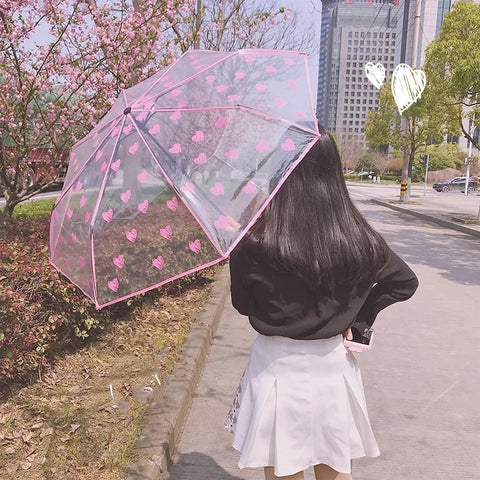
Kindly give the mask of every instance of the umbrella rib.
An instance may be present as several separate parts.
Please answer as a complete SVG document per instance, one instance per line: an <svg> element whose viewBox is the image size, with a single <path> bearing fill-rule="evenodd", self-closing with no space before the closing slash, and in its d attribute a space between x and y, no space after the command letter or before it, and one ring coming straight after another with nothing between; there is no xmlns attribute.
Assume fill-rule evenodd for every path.
<svg viewBox="0 0 480 480"><path fill-rule="evenodd" d="M75 174L69 184L63 186L62 191L57 199L53 208L55 208L58 202L64 197L66 193L73 184L84 171L86 168L89 162L108 136L112 132L116 125L107 129L106 133L101 142L99 142L98 147L93 150L91 154L84 163L84 164L80 169L77 174ZM85 139L80 140L82 141L76 143L72 148L72 151L76 147L82 143L84 143ZM112 120L111 125L114 124Z"/></svg>
<svg viewBox="0 0 480 480"><path fill-rule="evenodd" d="M132 123L134 124L137 131L140 137L146 146L152 157L162 172L166 181L173 189L181 200L184 205L196 220L198 224L210 240L212 244L221 256L224 257L224 253L217 245L215 241L213 241L212 237L209 231L204 227L202 222L198 218L196 214L192 211L187 202L185 202L182 195L173 182L167 173L157 160L154 154L144 136L135 123L132 117ZM170 158L174 160L172 156L152 137L150 137L161 150ZM220 213L222 212L203 194L205 200L218 212ZM186 176L184 169L180 167L182 174ZM198 187L198 184L194 184ZM174 161L177 165L179 164Z"/></svg>
<svg viewBox="0 0 480 480"><path fill-rule="evenodd" d="M150 148L148 143L142 133L137 129L140 136L147 147L152 157L159 167L163 173L167 181L177 193L181 198L181 194L167 173L159 163L156 158L154 154ZM174 158L154 137L150 137L155 144L167 156L179 167L183 175L191 181L193 185L198 187L199 185L195 180L188 177L184 169ZM209 197L204 197L220 214L221 212L212 201L207 198Z"/></svg>
<svg viewBox="0 0 480 480"><path fill-rule="evenodd" d="M107 165L105 171L101 186L100 187L96 204L93 210L90 222L90 248L92 272L92 290L95 304L98 305L97 284L94 249L93 234L93 228L103 195L108 179L108 174L112 160L117 149L122 131L126 121L125 115L122 122L113 148Z"/></svg>

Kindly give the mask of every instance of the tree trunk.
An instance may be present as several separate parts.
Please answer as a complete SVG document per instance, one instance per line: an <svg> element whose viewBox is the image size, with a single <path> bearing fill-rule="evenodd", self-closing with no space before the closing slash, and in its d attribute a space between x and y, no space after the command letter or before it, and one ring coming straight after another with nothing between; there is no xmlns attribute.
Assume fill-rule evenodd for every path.
<svg viewBox="0 0 480 480"><path fill-rule="evenodd" d="M202 23L202 0L197 0L196 7L195 24L194 33L195 31L194 45L194 49L199 50L201 46L201 34L200 34Z"/></svg>
<svg viewBox="0 0 480 480"><path fill-rule="evenodd" d="M0 227L4 227L10 223L16 204L12 204L12 203L7 201L7 202L3 210L0 211Z"/></svg>

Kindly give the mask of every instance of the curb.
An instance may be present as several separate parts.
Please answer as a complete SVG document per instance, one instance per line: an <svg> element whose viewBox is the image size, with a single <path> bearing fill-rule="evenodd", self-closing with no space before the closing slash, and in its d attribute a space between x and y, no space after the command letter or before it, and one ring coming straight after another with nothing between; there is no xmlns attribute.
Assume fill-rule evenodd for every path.
<svg viewBox="0 0 480 480"><path fill-rule="evenodd" d="M222 315L226 299L230 293L229 284L229 271L228 265L223 267L215 280L211 294L192 327L182 348L182 354L172 374L168 376L167 385L163 388L159 388L157 395L153 397L150 407L145 419L145 426L134 449L134 456L138 459L128 467L126 480L166 480L190 406L197 384L200 378Z"/></svg>
<svg viewBox="0 0 480 480"><path fill-rule="evenodd" d="M375 199L371 199L370 202L378 204L400 212L408 214L429 222L437 224L443 227L455 230L478 237L480 237L480 230L473 229L466 226L455 223L455 222L439 218L431 215L406 208L397 206L390 203Z"/></svg>

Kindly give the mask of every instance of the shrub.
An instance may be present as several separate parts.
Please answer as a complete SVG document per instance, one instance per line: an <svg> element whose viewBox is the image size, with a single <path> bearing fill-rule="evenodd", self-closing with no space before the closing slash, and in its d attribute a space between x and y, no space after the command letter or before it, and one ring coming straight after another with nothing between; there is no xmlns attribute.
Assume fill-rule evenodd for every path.
<svg viewBox="0 0 480 480"><path fill-rule="evenodd" d="M97 311L92 303L73 285L64 278L48 263L48 237L49 215L42 215L38 217L12 221L7 230L3 232L0 249L0 383L20 377L40 367L51 351L89 336L92 331L103 328L110 320L111 310Z"/></svg>
<svg viewBox="0 0 480 480"><path fill-rule="evenodd" d="M393 181L397 183L400 183L402 178L401 175L391 174L382 174L381 179L387 181Z"/></svg>
<svg viewBox="0 0 480 480"><path fill-rule="evenodd" d="M98 311L92 302L81 291L50 265L48 255L49 215L33 216L39 207L28 208L21 214L22 219L13 219L6 230L0 229L1 240L0 245L0 388L8 382L25 380L46 363L62 353L83 345L85 341L93 338L114 320L124 320L132 317L138 310L155 302L160 290L155 289L122 302L117 303ZM200 286L206 282L202 271L178 279L160 288L162 295L181 296L188 290Z"/></svg>

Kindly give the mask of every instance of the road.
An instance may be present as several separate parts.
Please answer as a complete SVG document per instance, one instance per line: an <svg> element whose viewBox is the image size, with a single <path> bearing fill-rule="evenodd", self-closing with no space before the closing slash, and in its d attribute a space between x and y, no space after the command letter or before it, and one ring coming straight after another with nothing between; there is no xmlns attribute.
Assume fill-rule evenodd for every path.
<svg viewBox="0 0 480 480"><path fill-rule="evenodd" d="M480 246L477 238L427 223L415 218L369 202L363 186L355 186L350 191L361 211L384 236L393 249L409 263L419 277L420 285L416 295L407 302L394 305L381 313L375 323L376 335L374 348L370 352L358 355L362 370L372 424L382 453L379 458L353 461L354 480L386 479L391 480L458 480L479 478L480 464L480 408L480 379L478 371L480 349L479 306L480 276L479 272ZM223 430L223 421L245 365L254 335L245 318L238 315L228 303L225 311L193 403L179 446L179 451L171 471L170 480L254 480L263 478L262 469L239 470L236 465L238 454L230 447L231 435ZM371 186L380 195L391 196L391 187ZM313 480L313 473L309 469L304 479Z"/></svg>
<svg viewBox="0 0 480 480"><path fill-rule="evenodd" d="M393 184L375 184L365 181L366 182L356 183L350 182L348 186L352 198L376 198L380 199L393 198L399 195L401 186ZM411 187L411 193L414 195L423 195L447 197L456 197L465 195L458 192L449 192L441 193L434 191L429 185L425 188L422 186L415 185ZM35 196L32 200L41 199L55 198L59 195L60 191L55 191L51 192L46 192ZM0 196L0 207L4 206L5 202L4 198Z"/></svg>
<svg viewBox="0 0 480 480"><path fill-rule="evenodd" d="M380 459L359 461L356 465L356 479L386 478L390 480L465 479L476 479L480 470L480 439L478 432L480 425L480 382L478 374L480 347L479 313L480 269L478 263L480 256L480 246L477 238L428 224L409 216L360 201L359 206L372 225L380 231L394 250L402 256L413 268L420 280L419 290L410 301L385 310L376 324L377 342L375 352L361 357L372 420L382 452Z"/></svg>
<svg viewBox="0 0 480 480"><path fill-rule="evenodd" d="M55 191L51 192L47 192L36 195L27 201L32 201L48 199L53 198L57 198L60 193L60 191ZM5 204L5 199L2 197L0 197L0 208L4 206Z"/></svg>
<svg viewBox="0 0 480 480"><path fill-rule="evenodd" d="M352 198L375 198L382 199L399 197L400 192L400 185L392 184L374 184L370 182L354 183L349 181L348 188ZM425 188L419 185L415 185L411 187L411 195L422 195L448 197L456 197L464 195L459 192L443 192L441 193L437 192L429 185Z"/></svg>

